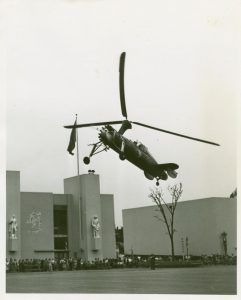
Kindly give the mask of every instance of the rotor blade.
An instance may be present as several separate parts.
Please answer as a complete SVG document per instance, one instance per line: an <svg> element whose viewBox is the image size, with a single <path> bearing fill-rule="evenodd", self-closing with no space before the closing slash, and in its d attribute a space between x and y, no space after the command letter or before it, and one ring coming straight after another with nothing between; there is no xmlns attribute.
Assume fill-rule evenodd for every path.
<svg viewBox="0 0 241 300"><path fill-rule="evenodd" d="M159 131L174 135L185 138L201 142L214 145L216 146L220 146L219 144L212 142L196 138L181 134L180 134L173 132L162 129L147 125L142 123L131 121L131 123L145 127Z"/></svg>
<svg viewBox="0 0 241 300"><path fill-rule="evenodd" d="M126 54L127 53L123 52L120 57L119 70L119 84L120 100L121 106L122 114L127 120L127 114L125 100L124 80L124 74L125 56Z"/></svg>
<svg viewBox="0 0 241 300"><path fill-rule="evenodd" d="M95 126L105 125L118 124L122 124L123 121L107 121L109 122L105 122L89 123L81 124L73 125L69 125L63 127L69 129L76 128L88 127Z"/></svg>

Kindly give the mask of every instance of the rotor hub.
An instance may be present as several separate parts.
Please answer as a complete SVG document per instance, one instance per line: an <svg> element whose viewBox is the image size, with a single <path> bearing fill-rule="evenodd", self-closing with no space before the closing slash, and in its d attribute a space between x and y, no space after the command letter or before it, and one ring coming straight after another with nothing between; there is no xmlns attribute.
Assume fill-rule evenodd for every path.
<svg viewBox="0 0 241 300"><path fill-rule="evenodd" d="M132 125L130 121L126 120L125 119L122 123L122 125L118 132L123 135L125 132L127 130L132 128Z"/></svg>

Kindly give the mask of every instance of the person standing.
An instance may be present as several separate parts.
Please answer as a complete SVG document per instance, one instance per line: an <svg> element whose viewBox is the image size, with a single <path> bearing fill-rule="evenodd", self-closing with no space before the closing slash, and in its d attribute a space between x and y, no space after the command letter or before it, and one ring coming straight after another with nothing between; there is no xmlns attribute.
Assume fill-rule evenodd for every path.
<svg viewBox="0 0 241 300"><path fill-rule="evenodd" d="M155 256L153 255L151 255L150 260L150 265L152 270L155 270Z"/></svg>
<svg viewBox="0 0 241 300"><path fill-rule="evenodd" d="M49 272L52 272L53 270L52 261L50 258L48 261L48 268Z"/></svg>

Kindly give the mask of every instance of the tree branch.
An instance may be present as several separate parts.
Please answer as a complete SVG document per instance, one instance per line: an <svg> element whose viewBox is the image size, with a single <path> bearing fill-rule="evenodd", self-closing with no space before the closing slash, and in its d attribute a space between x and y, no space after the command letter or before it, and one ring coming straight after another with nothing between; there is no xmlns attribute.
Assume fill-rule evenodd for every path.
<svg viewBox="0 0 241 300"><path fill-rule="evenodd" d="M171 204L169 204L165 201L163 192L161 188L150 189L151 192L149 196L150 199L157 205L158 209L162 216L162 218L157 216L153 216L156 218L160 221L164 223L165 223L171 243L172 249L172 257L174 254L174 250L173 237L176 230L174 227L174 218L175 212L177 205L177 203L181 196L183 191L182 187L182 183L181 182L178 186L177 184L168 187L168 190L171 196ZM169 223L168 221L167 212L169 212Z"/></svg>
<svg viewBox="0 0 241 300"><path fill-rule="evenodd" d="M161 218L159 216L155 215L154 217L157 219L159 220L157 221L160 221L164 223L166 222Z"/></svg>

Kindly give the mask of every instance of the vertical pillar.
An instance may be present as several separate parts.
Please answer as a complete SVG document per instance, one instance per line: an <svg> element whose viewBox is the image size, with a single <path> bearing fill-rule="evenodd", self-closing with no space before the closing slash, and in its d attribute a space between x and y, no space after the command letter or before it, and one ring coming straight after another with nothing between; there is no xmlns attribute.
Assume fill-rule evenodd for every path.
<svg viewBox="0 0 241 300"><path fill-rule="evenodd" d="M92 261L96 259L103 259L102 240L102 222L100 196L100 191L99 176L92 174L86 174L78 176L70 178L64 179L64 194L73 194L73 212L72 216L73 222L73 230L72 234L73 240L71 252L75 253L85 261Z"/></svg>
<svg viewBox="0 0 241 300"><path fill-rule="evenodd" d="M82 205L82 219L83 233L82 242L84 246L82 256L84 260L88 261L92 261L96 259L103 259L102 240L102 218L101 213L100 192L99 175L89 174L81 175L80 182L81 186L80 190Z"/></svg>
<svg viewBox="0 0 241 300"><path fill-rule="evenodd" d="M71 194L72 196L72 201L71 206L69 202L68 205L68 233L70 241L69 240L69 245L70 255L73 256L81 257L82 249L83 245L81 243L81 225L80 194L80 178L77 176L73 177L64 179L64 193L67 194Z"/></svg>
<svg viewBox="0 0 241 300"><path fill-rule="evenodd" d="M8 258L12 258L17 259L21 258L21 232L20 209L20 171L7 171L6 176L6 239L7 237L6 246L6 253Z"/></svg>

